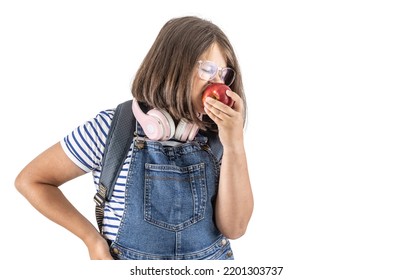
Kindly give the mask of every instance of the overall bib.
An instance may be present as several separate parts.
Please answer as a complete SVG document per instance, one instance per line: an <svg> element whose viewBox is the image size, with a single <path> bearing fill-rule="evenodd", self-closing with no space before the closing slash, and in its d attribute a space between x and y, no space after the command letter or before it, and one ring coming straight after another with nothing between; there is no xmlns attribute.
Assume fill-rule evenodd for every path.
<svg viewBox="0 0 413 280"><path fill-rule="evenodd" d="M126 183L124 212L115 241L110 244L111 255L116 259L131 260L181 260L204 259L233 259L230 243L217 229L214 222L214 209L219 177L219 163L207 143L208 138L199 134L194 141L181 144L177 146L164 146L160 142L144 140L140 137L135 138L133 148L130 167ZM142 131L138 126L138 132Z"/></svg>

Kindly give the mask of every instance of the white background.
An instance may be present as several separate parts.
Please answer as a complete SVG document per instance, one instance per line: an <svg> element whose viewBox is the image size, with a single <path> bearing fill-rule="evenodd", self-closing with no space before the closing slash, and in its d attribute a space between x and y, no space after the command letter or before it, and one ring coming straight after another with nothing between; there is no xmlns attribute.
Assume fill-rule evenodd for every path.
<svg viewBox="0 0 413 280"><path fill-rule="evenodd" d="M0 1L0 26L1 162L1 273L12 273L7 279L93 277L96 272L102 280L116 275L120 279L132 279L128 276L129 266L137 264L92 263L82 242L35 211L14 188L14 178L31 159L101 110L111 108L130 97L130 86L136 71L163 24L172 17L195 15L211 20L222 28L233 44L241 64L248 102L249 116L245 133L250 172L255 199L255 209L246 235L232 243L238 265L285 266L280 279L412 279L413 248L412 201L413 135L412 131L413 11L406 1L171 1L16 1ZM64 185L62 189L84 215L94 221L93 184L90 174Z"/></svg>

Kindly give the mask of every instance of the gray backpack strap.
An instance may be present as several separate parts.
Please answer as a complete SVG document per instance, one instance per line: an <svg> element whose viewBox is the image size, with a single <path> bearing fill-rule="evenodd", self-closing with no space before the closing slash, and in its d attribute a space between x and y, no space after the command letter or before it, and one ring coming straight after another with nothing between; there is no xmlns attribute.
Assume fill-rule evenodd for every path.
<svg viewBox="0 0 413 280"><path fill-rule="evenodd" d="M112 195L113 190L117 179L120 173L132 142L135 128L135 119L132 110L132 99L118 105L115 111L108 134L104 151L102 162L102 168L100 178L98 191L94 197L94 201L96 202L96 216L98 227L102 234L103 214L105 201L108 201Z"/></svg>

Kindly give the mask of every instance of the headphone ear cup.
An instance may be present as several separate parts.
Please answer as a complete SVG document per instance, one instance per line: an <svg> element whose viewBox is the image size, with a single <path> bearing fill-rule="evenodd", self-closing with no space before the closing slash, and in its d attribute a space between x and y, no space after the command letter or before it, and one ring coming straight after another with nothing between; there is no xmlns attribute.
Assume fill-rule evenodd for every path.
<svg viewBox="0 0 413 280"><path fill-rule="evenodd" d="M159 125L160 131L157 136L156 139L150 139L154 140L162 140L160 141L168 140L174 136L175 132L175 127L174 122L172 118L169 113L168 114L165 110L159 109L153 109L149 111L148 110L147 115L157 119ZM150 138L149 135L146 136Z"/></svg>
<svg viewBox="0 0 413 280"><path fill-rule="evenodd" d="M166 111L162 109L158 109L162 112L166 119L168 124L168 129L169 135L167 139L165 140L168 140L175 136L175 123L173 119L170 114Z"/></svg>
<svg viewBox="0 0 413 280"><path fill-rule="evenodd" d="M195 137L198 132L198 126L190 123L187 120L183 119L178 123L175 134L175 138L180 141L188 141L186 140L192 141Z"/></svg>
<svg viewBox="0 0 413 280"><path fill-rule="evenodd" d="M197 134L199 130L199 127L197 125L193 124L192 123L192 127L190 132L188 136L188 140L191 141L194 139Z"/></svg>
<svg viewBox="0 0 413 280"><path fill-rule="evenodd" d="M163 131L159 118L145 114L140 107L136 99L133 99L132 108L133 113L137 121L138 121L142 128L145 134L149 139L156 140L162 137Z"/></svg>
<svg viewBox="0 0 413 280"><path fill-rule="evenodd" d="M175 126L172 118L166 111L162 110L152 109L146 114L142 111L136 99L133 99L132 106L132 110L135 117L141 126L145 134L149 139L157 141L160 140L168 140L174 135L175 131Z"/></svg>

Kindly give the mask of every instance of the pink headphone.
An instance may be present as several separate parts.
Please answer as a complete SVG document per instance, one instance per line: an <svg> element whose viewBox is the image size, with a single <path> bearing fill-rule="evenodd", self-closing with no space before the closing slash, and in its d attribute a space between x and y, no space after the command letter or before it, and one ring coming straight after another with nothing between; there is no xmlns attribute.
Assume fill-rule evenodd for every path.
<svg viewBox="0 0 413 280"><path fill-rule="evenodd" d="M162 109L153 109L149 110L146 114L142 111L136 99L133 99L132 106L132 110L135 117L141 126L147 137L152 140L159 141L163 141L168 140L174 137L176 139L180 141L192 141L195 137L199 129L197 125L189 123L186 119L181 119L176 128L173 120L169 113Z"/></svg>

